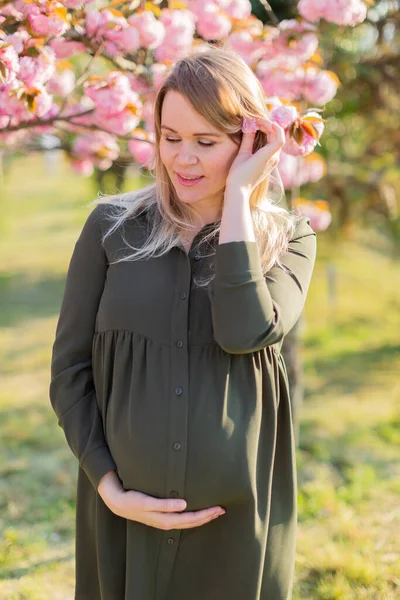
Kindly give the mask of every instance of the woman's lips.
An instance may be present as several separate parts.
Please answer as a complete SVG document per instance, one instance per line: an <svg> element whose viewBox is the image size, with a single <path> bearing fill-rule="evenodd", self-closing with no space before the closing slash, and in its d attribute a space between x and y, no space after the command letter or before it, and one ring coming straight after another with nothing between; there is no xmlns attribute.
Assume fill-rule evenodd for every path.
<svg viewBox="0 0 400 600"><path fill-rule="evenodd" d="M176 173L179 183L184 186L189 187L193 186L199 183L204 177L205 176L202 176L196 179L193 179L187 180L183 178L177 173Z"/></svg>

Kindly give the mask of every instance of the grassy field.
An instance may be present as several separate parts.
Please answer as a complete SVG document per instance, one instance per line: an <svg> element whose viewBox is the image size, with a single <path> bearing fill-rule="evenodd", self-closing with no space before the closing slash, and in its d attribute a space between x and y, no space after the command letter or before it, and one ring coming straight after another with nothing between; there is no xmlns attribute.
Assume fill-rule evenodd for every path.
<svg viewBox="0 0 400 600"><path fill-rule="evenodd" d="M294 600L393 600L400 597L400 418L399 343L400 317L399 268L390 258L385 242L372 232L357 232L352 240L334 241L328 234L318 235L318 258L305 312L304 355L306 374L306 399L301 411L300 442L298 450L299 520ZM80 228L90 209L86 205L96 196L91 182L74 176L63 161L52 171L41 156L14 161L0 189L0 246L2 261L0 276L0 344L1 348L0 437L2 441L0 457L0 599L5 600L73 600L76 460L67 446L48 399L51 348L69 259ZM327 265L337 268L336 303L328 298Z"/></svg>

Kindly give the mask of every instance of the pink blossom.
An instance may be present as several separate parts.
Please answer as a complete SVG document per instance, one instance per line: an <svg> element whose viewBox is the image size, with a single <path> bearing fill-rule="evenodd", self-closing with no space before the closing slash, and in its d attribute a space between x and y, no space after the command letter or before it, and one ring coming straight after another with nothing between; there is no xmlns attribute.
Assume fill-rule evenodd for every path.
<svg viewBox="0 0 400 600"><path fill-rule="evenodd" d="M291 136L289 128L286 131L286 141L283 147L283 151L294 156L306 156L312 152L318 143L319 138L315 138L303 130L302 133L302 140L300 144ZM311 123L320 138L324 129L324 125L323 121L313 121ZM301 125L303 119L308 116L311 117L321 118L317 112L309 111L305 116L298 118L298 125Z"/></svg>
<svg viewBox="0 0 400 600"><path fill-rule="evenodd" d="M21 0L19 4L19 9L23 14L24 19L28 19L31 16L37 16L43 13L42 7L35 2L25 2L25 0Z"/></svg>
<svg viewBox="0 0 400 600"><path fill-rule="evenodd" d="M138 125L140 121L140 116L130 108L126 108L117 113L109 114L101 112L99 113L96 111L93 116L93 119L97 126L104 129L109 132L111 132L116 135L124 136L130 134Z"/></svg>
<svg viewBox="0 0 400 600"><path fill-rule="evenodd" d="M339 25L350 26L354 26L364 21L367 14L367 8L365 3L360 0L301 0L298 4L298 9L301 15L309 21L315 22L322 18Z"/></svg>
<svg viewBox="0 0 400 600"><path fill-rule="evenodd" d="M284 105L278 96L268 96L266 97L265 98L265 105L269 111L271 111L278 107Z"/></svg>
<svg viewBox="0 0 400 600"><path fill-rule="evenodd" d="M119 31L123 28L128 27L128 24L126 20L123 16L119 16L113 13L109 10L104 10L100 11L96 10L89 10L86 15L85 23L87 34L97 41L101 41L103 37L108 38L108 33L114 30Z"/></svg>
<svg viewBox="0 0 400 600"><path fill-rule="evenodd" d="M63 4L66 8L70 9L74 9L83 7L88 4L92 3L95 0L64 0Z"/></svg>
<svg viewBox="0 0 400 600"><path fill-rule="evenodd" d="M304 157L290 155L285 152L280 152L278 169L285 189L290 189L295 186L301 186L309 182L315 182L320 180L326 173L326 168L325 161L318 154L314 153Z"/></svg>
<svg viewBox="0 0 400 600"><path fill-rule="evenodd" d="M270 115L270 119L278 124L285 129L286 129L295 121L298 116L298 111L294 106L288 105L282 105L274 109L273 109Z"/></svg>
<svg viewBox="0 0 400 600"><path fill-rule="evenodd" d="M304 134L303 139L300 146L293 137L292 138L287 131L285 144L283 147L283 151L290 155L297 156L304 156L309 154L313 151L317 144L317 140L308 134Z"/></svg>
<svg viewBox="0 0 400 600"><path fill-rule="evenodd" d="M279 31L279 35L282 35L282 33L302 33L312 31L316 32L316 27L315 25L302 20L292 19L285 19L280 22L278 26Z"/></svg>
<svg viewBox="0 0 400 600"><path fill-rule="evenodd" d="M23 129L12 132L6 132L0 133L0 141L10 149L17 148L23 146L24 142L30 134L27 129Z"/></svg>
<svg viewBox="0 0 400 600"><path fill-rule="evenodd" d="M257 123L257 120L253 118L248 118L244 117L242 121L242 132L245 133L256 133L259 129L259 127Z"/></svg>
<svg viewBox="0 0 400 600"><path fill-rule="evenodd" d="M300 14L302 16L307 20L313 22L318 21L322 16L323 12L323 8L327 0L300 0L297 7Z"/></svg>
<svg viewBox="0 0 400 600"><path fill-rule="evenodd" d="M326 164L323 158L314 152L303 159L304 163L304 167L302 170L304 179L301 184L308 182L312 182L314 183L320 180L326 173L327 169Z"/></svg>
<svg viewBox="0 0 400 600"><path fill-rule="evenodd" d="M30 119L30 114L27 109L23 100L19 100L18 94L20 87L18 83L14 79L11 83L4 86L0 86L0 115L10 117L10 125L16 125L22 121Z"/></svg>
<svg viewBox="0 0 400 600"><path fill-rule="evenodd" d="M22 121L28 121L34 118L42 118L51 108L53 104L53 97L43 86L39 86L25 90L15 87L8 86L0 94L0 114L11 115L11 125L15 125ZM30 105L28 99L33 101ZM22 95L18 94L23 91Z"/></svg>
<svg viewBox="0 0 400 600"><path fill-rule="evenodd" d="M103 39L106 41L105 48L108 53L114 55L124 52L135 52L141 45L139 32L137 28L132 26L128 22L123 16L119 16L108 10L103 10L100 12L96 10L91 10L87 12L85 23L87 34L99 42Z"/></svg>
<svg viewBox="0 0 400 600"><path fill-rule="evenodd" d="M293 70L286 70L282 67L271 70L271 71L263 76L259 76L260 82L266 95L269 96L277 96L282 97L291 102L297 100L301 95L304 72L300 67ZM261 60L258 66L258 71L261 67L261 63L265 62Z"/></svg>
<svg viewBox="0 0 400 600"><path fill-rule="evenodd" d="M142 118L144 122L147 129L147 130L152 131L154 126L154 103L149 101L149 102L144 103L142 115Z"/></svg>
<svg viewBox="0 0 400 600"><path fill-rule="evenodd" d="M193 37L195 30L195 23L197 19L193 13L188 10L180 10L162 9L160 19L165 26L167 37L171 39L176 36L180 36L180 40L183 45L191 44L193 41Z"/></svg>
<svg viewBox="0 0 400 600"><path fill-rule="evenodd" d="M102 15L99 11L95 10L89 10L86 15L85 22L85 28L88 36L91 38L95 37L103 21Z"/></svg>
<svg viewBox="0 0 400 600"><path fill-rule="evenodd" d="M149 165L149 168L151 168L149 163L154 159L154 145L148 142L154 142L154 134L145 132L142 130L137 130L132 132L136 138L140 138L144 140L148 140L150 141L130 140L128 143L128 147L130 152L135 160L139 165L144 166Z"/></svg>
<svg viewBox="0 0 400 600"><path fill-rule="evenodd" d="M291 129L292 125L296 128L301 127L303 117L298 114L297 109L293 106L283 105L276 108L271 111L270 118L284 128L286 137L286 141L282 151L293 156L304 156L310 154L318 143L318 139L307 133L305 130L301 129L302 137L302 141L300 145L291 134ZM314 122L309 122L321 137L324 127L323 122ZM308 116L320 118L318 113L309 111L306 116ZM283 167L288 166L288 163Z"/></svg>
<svg viewBox="0 0 400 600"><path fill-rule="evenodd" d="M36 85L40 85L41 82L40 77L36 77L36 59L29 56L25 56L20 59L20 68L18 76L19 80L29 87L33 87Z"/></svg>
<svg viewBox="0 0 400 600"><path fill-rule="evenodd" d="M0 130L7 127L9 124L10 119L8 115L3 115L1 116L0 117ZM1 98L1 91L0 93L0 100Z"/></svg>
<svg viewBox="0 0 400 600"><path fill-rule="evenodd" d="M52 119L58 116L60 112L60 108L57 104L52 104L50 108L47 112L43 114L41 118L44 120ZM38 127L35 128L35 132L38 134L42 134L47 133L52 134L54 130L53 125L54 124L48 124L50 125L45 125Z"/></svg>
<svg viewBox="0 0 400 600"><path fill-rule="evenodd" d="M280 64L280 60L274 61L264 59L259 61L256 70L259 79L264 91L267 96L279 96L290 102L296 101L303 97L312 104L320 106L326 104L336 95L339 83L337 79L331 72L322 70L315 67L304 67L299 65L294 68L287 68Z"/></svg>
<svg viewBox="0 0 400 600"><path fill-rule="evenodd" d="M238 20L245 19L251 16L252 6L249 0L232 0L227 6L224 10L225 10L230 17Z"/></svg>
<svg viewBox="0 0 400 600"><path fill-rule="evenodd" d="M315 26L307 23L300 23L294 19L282 21L279 25L279 36L273 42L274 50L278 53L283 53L285 57L290 56L295 57L298 62L308 60L314 54L318 47L318 38L314 32Z"/></svg>
<svg viewBox="0 0 400 600"><path fill-rule="evenodd" d="M154 55L157 62L163 64L172 64L176 62L188 54L191 50L191 46L185 47L171 40L169 44L165 42L158 47L154 51Z"/></svg>
<svg viewBox="0 0 400 600"><path fill-rule="evenodd" d="M38 118L42 118L51 108L53 104L53 96L47 92L47 91L44 87L40 86L38 89L40 93L36 96L34 105L33 114Z"/></svg>
<svg viewBox="0 0 400 600"><path fill-rule="evenodd" d="M140 45L145 48L152 49L156 48L161 45L165 38L166 32L164 24L156 18L152 11L145 10L141 12L131 15L128 19L129 24L137 28L140 36Z"/></svg>
<svg viewBox="0 0 400 600"><path fill-rule="evenodd" d="M296 181L296 177L298 166L299 158L288 154L284 152L280 152L279 158L278 171L281 177L283 185L285 189L291 189L295 185Z"/></svg>
<svg viewBox="0 0 400 600"><path fill-rule="evenodd" d="M49 81L47 85L47 89L52 93L63 97L69 95L73 90L75 86L75 74L73 70L69 69L64 69L63 71L55 73Z"/></svg>
<svg viewBox="0 0 400 600"><path fill-rule="evenodd" d="M37 14L32 13L28 15L28 20L34 34L45 37L52 36L58 36L64 34L69 28L68 22L54 14L55 13L49 15L41 13Z"/></svg>
<svg viewBox="0 0 400 600"><path fill-rule="evenodd" d="M321 137L322 134L324 130L324 122L321 117L321 116L318 112L310 110L309 110L302 114L301 120L306 120L308 116L309 117L316 118L319 120L317 121L312 121L313 126L317 131L320 137Z"/></svg>
<svg viewBox="0 0 400 600"><path fill-rule="evenodd" d="M189 0L188 3L189 10L197 17L201 16L203 13L207 13L211 10L217 10L221 9L225 10L229 5L231 0L224 0L222 3L222 0Z"/></svg>
<svg viewBox="0 0 400 600"><path fill-rule="evenodd" d="M49 45L54 51L58 59L68 58L75 55L80 52L85 52L86 48L84 44L76 41L70 41L63 38L55 38L50 41Z"/></svg>
<svg viewBox="0 0 400 600"><path fill-rule="evenodd" d="M12 34L2 36L2 32L0 32L0 37L2 37L3 41L12 45L17 53L17 54L21 54L24 49L24 45L30 37L27 31L21 29Z"/></svg>
<svg viewBox="0 0 400 600"><path fill-rule="evenodd" d="M76 173L84 176L88 177L92 175L94 171L94 162L89 159L70 159L71 166Z"/></svg>
<svg viewBox="0 0 400 600"><path fill-rule="evenodd" d="M121 51L130 53L135 52L140 48L141 44L139 31L134 27L124 25L119 28L110 29L110 30L104 33L105 37L115 45L117 49L117 52L122 52Z"/></svg>
<svg viewBox="0 0 400 600"><path fill-rule="evenodd" d="M104 78L98 77L93 77L87 80L84 85L85 93L95 104L98 111L107 114L105 115L118 113L125 108L131 97L134 101L139 102L138 96L131 90L128 77L119 71L110 71ZM132 94L136 95L132 98Z"/></svg>
<svg viewBox="0 0 400 600"><path fill-rule="evenodd" d="M263 56L265 52L265 42L261 40L255 40L248 30L241 29L230 33L223 46L230 49L238 54L248 65L252 64Z"/></svg>
<svg viewBox="0 0 400 600"><path fill-rule="evenodd" d="M285 20L277 27L265 26L251 14L250 0L188 0L184 4L189 8L163 8L157 17L152 10L134 9L124 13L112 9L115 3L96 3L92 0L17 0L0 8L0 20L7 16L6 27L0 31L0 61L5 64L6 76L0 84L0 129L26 120L54 118L60 110L62 99L71 96L63 109L63 117L92 108L91 113L62 125L71 133L78 134L73 159L76 169L86 174L96 166L103 169L112 162L107 144L89 133L83 136L84 126L103 128L113 141L118 155L117 135L127 138L129 150L138 164L147 166L154 157L153 147L147 140L154 140L154 96L174 63L189 54L208 50L207 40L224 40L223 46L232 49L256 72L265 94L265 105L271 116L287 133L282 162L286 161L286 170L281 177L289 181L289 163L302 164L295 183L317 180L321 173L321 164L315 161L308 163L306 158L318 142L310 124L321 134L319 123L309 122L305 128L295 106L286 104L303 98L315 106L326 104L335 94L339 84L334 75L304 63L315 53L318 43L314 25L303 20ZM132 72L99 70L100 75L91 77L84 83L83 93L79 90L72 96L75 86L74 67L56 69L56 60L71 57L80 52L89 53L85 45L62 37L73 22L77 37L82 34L93 43L93 49L103 42L103 54L110 57L133 53L142 48L151 50L145 63ZM314 10L314 16L337 22L355 23L364 17L365 5L361 0L300 0L300 4ZM8 55L8 67L5 47L2 43L9 42L14 51L13 61ZM52 125L44 125L33 132L51 131ZM50 38L42 45L37 36ZM65 10L78 11L69 16ZM25 22L7 25L13 20ZM53 94L57 96L58 105L54 103ZM102 65L101 59L96 59L96 64ZM130 140L131 135L142 139ZM84 11L86 5L93 9ZM296 140L290 133L296 132ZM75 101L80 93L80 102Z"/></svg>
<svg viewBox="0 0 400 600"><path fill-rule="evenodd" d="M155 89L158 89L162 84L166 77L168 73L168 69L166 65L162 64L154 63L151 66L151 70L153 78L153 85Z"/></svg>
<svg viewBox="0 0 400 600"><path fill-rule="evenodd" d="M150 85L146 77L141 76L131 72L125 74L128 78L131 89L140 94L147 94L150 88Z"/></svg>
<svg viewBox="0 0 400 600"><path fill-rule="evenodd" d="M33 88L29 87L27 88L21 87L21 83L15 79L10 85L0 87L0 116L10 116L8 125L12 126L17 125L23 121L30 121L38 118L42 118L53 108L53 97L44 86L40 85Z"/></svg>
<svg viewBox="0 0 400 600"><path fill-rule="evenodd" d="M42 53L37 57L24 56L20 60L20 69L18 75L18 79L24 83L29 87L37 87L46 84L49 79L54 75L56 69L55 66L55 56L54 52L51 48L47 47L42 49Z"/></svg>
<svg viewBox="0 0 400 600"><path fill-rule="evenodd" d="M97 131L86 134L77 136L72 146L71 150L73 159L80 161L85 160L91 160L100 170L106 170L111 166L113 161L117 159L119 155L119 147L115 137L105 132Z"/></svg>
<svg viewBox="0 0 400 600"><path fill-rule="evenodd" d="M298 199L295 203L295 209L302 215L310 218L310 225L313 230L317 232L323 231L327 229L332 220L332 216L327 202L323 201L311 201L303 199Z"/></svg>
<svg viewBox="0 0 400 600"><path fill-rule="evenodd" d="M0 8L0 14L5 16L6 17L10 17L17 21L21 21L24 19L24 15L22 11L21 13L21 7L17 4L21 5L23 3L14 2L10 2Z"/></svg>
<svg viewBox="0 0 400 600"><path fill-rule="evenodd" d="M104 42L104 53L110 56L115 57L119 55L120 54L120 50L117 44L108 40Z"/></svg>
<svg viewBox="0 0 400 600"><path fill-rule="evenodd" d="M336 95L338 87L338 81L328 71L320 70L313 67L306 68L302 91L304 96L307 101L314 105L323 105L331 101L334 96Z"/></svg>
<svg viewBox="0 0 400 600"><path fill-rule="evenodd" d="M15 78L19 70L19 66L18 57L17 53L12 45L5 44L0 42L0 60L5 70L5 74L1 77L0 82L7 85L12 82Z"/></svg>
<svg viewBox="0 0 400 600"><path fill-rule="evenodd" d="M347 0L336 0L333 2L327 2L325 8L324 18L329 21L339 25L355 26L365 20L367 13L367 8L364 2L360 0L351 0L350 2Z"/></svg>
<svg viewBox="0 0 400 600"><path fill-rule="evenodd" d="M93 115L95 114L95 110L91 101L87 97L83 97L82 101L67 105L63 111L63 115L69 117L73 117L73 123L89 126L93 124ZM93 112L89 112L85 115L77 117L72 116L83 113L93 108ZM77 129L73 124L71 125L68 123L67 127L73 131Z"/></svg>
<svg viewBox="0 0 400 600"><path fill-rule="evenodd" d="M184 9L180 10L162 9L160 19L164 26L166 31L166 36L163 43L154 51L155 60L158 62L175 62L182 58L190 52L192 48L195 29L196 16L191 11Z"/></svg>
<svg viewBox="0 0 400 600"><path fill-rule="evenodd" d="M227 36L232 28L232 23L228 16L223 13L216 5L209 4L207 10L204 10L199 16L197 22L197 31L205 40L219 40Z"/></svg>

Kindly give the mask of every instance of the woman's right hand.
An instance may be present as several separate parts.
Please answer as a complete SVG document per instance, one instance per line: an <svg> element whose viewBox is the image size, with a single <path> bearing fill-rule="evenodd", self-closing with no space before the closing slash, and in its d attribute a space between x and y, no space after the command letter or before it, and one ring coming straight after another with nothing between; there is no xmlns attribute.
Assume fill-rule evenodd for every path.
<svg viewBox="0 0 400 600"><path fill-rule="evenodd" d="M159 499L137 491L124 489L116 472L111 471L102 477L98 486L97 491L110 510L115 514L126 519L137 521L149 526L164 530L194 528L205 524L225 513L224 509L218 506L196 511L182 513L186 506L186 501L182 499Z"/></svg>

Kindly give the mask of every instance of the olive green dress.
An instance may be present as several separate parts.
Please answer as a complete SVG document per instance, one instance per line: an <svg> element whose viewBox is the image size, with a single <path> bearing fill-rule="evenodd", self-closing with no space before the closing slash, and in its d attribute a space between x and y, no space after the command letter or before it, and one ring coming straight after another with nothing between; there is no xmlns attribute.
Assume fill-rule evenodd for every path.
<svg viewBox="0 0 400 600"><path fill-rule="evenodd" d="M188 256L181 245L159 258L108 265L127 251L119 230L113 233L101 247L100 235L109 225L105 205L98 205L88 216L71 257L54 343L51 367L50 400L69 445L79 462L77 486L76 532L76 600L290 600L294 573L297 507L295 448L286 369L280 350L284 336L293 327L303 308L315 261L316 236L307 217L302 218L282 260L289 272L275 266L264 277L257 242L240 241L218 244L218 233L211 238L216 255L199 254L197 244L210 225L206 225L194 239ZM158 498L177 497L186 499L188 512L220 504L227 514L199 527L177 530L162 530L120 517L108 509L96 490L102 475L115 468L126 490L136 490ZM130 245L139 245L148 233L144 214L125 223L123 234ZM192 279L208 268L213 260L216 278L204 289L195 287Z"/></svg>

